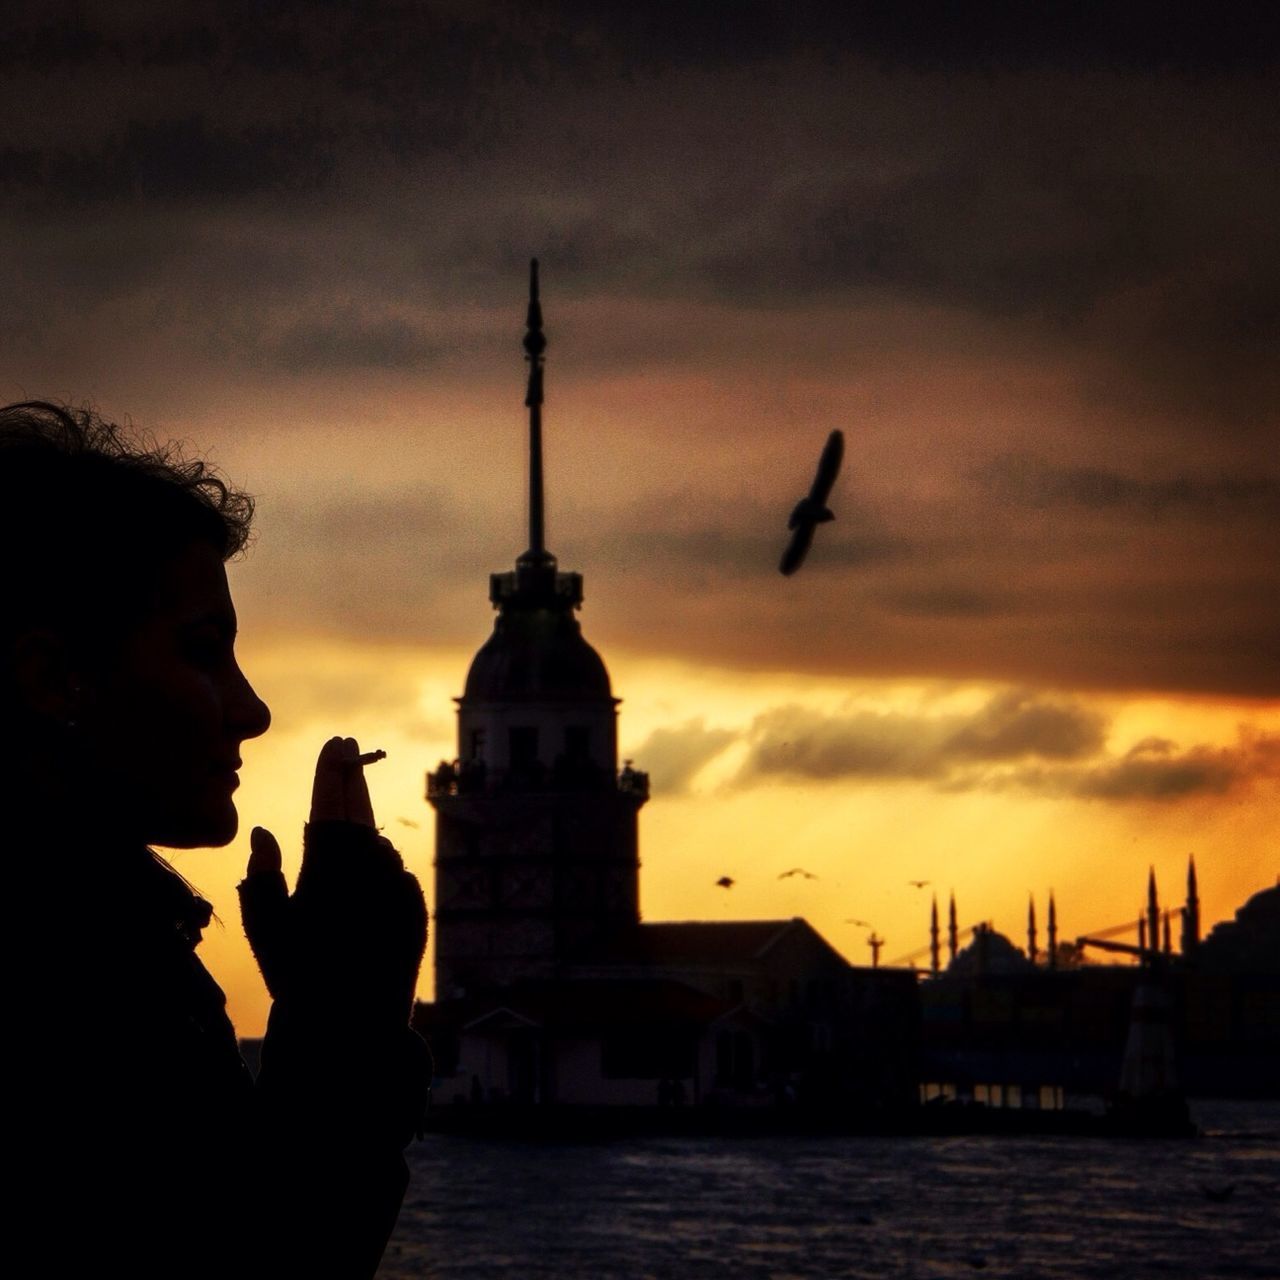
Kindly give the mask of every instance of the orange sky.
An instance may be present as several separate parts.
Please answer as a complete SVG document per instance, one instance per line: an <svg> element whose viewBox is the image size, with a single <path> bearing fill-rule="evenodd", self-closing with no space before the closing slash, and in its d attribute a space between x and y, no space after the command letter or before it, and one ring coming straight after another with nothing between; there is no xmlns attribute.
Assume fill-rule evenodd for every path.
<svg viewBox="0 0 1280 1280"><path fill-rule="evenodd" d="M1149 864L1170 898L1194 850L1209 922L1280 873L1280 419L1279 148L1274 46L1239 17L1161 6L1158 24L1122 21L1124 7L1008 8L954 7L925 24L910 7L761 3L719 6L457 3L405 6L183 0L162 5L28 1L9 20L0 88L0 258L6 282L0 397L92 401L108 416L189 441L258 498L257 545L232 571L246 668L276 711L273 730L246 750L242 817L297 834L317 744L339 731L389 751L370 776L380 815L429 886L432 827L421 778L452 746L452 701L490 624L486 574L508 568L524 543L520 333L528 257L541 257L547 329L548 542L563 567L585 574L584 626L623 696L621 742L656 782L641 820L642 906L647 918L804 915L857 961L870 920L894 957L922 945L932 885L1021 941L1027 894L1056 889L1064 935L1137 914ZM247 849L178 855L223 914L205 949L244 1033L260 1029L265 1001L240 934L233 889ZM846 465L809 563L793 580L775 572L787 515L832 428L846 432ZM776 879L797 864L820 878Z"/></svg>

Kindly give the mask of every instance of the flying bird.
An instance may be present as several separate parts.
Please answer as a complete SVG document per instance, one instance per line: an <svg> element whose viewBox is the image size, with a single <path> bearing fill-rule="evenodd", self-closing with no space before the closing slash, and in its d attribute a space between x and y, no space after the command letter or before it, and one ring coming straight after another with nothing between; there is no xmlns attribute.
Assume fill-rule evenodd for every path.
<svg viewBox="0 0 1280 1280"><path fill-rule="evenodd" d="M836 430L831 432L818 463L816 474L808 496L799 501L792 512L788 522L792 535L778 567L783 575L791 575L801 566L812 542L816 526L836 518L825 504L841 467L844 445L842 431Z"/></svg>
<svg viewBox="0 0 1280 1280"><path fill-rule="evenodd" d="M870 922L855 918L848 918L843 922L856 926L866 927L871 928Z"/></svg>
<svg viewBox="0 0 1280 1280"><path fill-rule="evenodd" d="M401 824L407 827L417 829L419 828L419 823L404 817L398 817L397 821Z"/></svg>
<svg viewBox="0 0 1280 1280"><path fill-rule="evenodd" d="M717 886L727 889L731 888L735 882L733 878L726 875L721 877L715 882Z"/></svg>
<svg viewBox="0 0 1280 1280"><path fill-rule="evenodd" d="M909 880L907 883L911 886L920 889L928 885L932 882L928 880Z"/></svg>
<svg viewBox="0 0 1280 1280"><path fill-rule="evenodd" d="M813 880L820 877L800 867L796 867L779 874L777 878L782 879L800 875L807 879Z"/></svg>

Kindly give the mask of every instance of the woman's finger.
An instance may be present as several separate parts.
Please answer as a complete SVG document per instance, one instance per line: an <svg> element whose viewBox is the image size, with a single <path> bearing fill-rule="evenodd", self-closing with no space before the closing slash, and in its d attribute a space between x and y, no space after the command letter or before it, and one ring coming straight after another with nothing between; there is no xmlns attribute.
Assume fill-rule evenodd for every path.
<svg viewBox="0 0 1280 1280"><path fill-rule="evenodd" d="M278 842L272 833L264 828L255 826L250 832L250 843L251 851L246 870L246 876L252 876L265 872L278 871L282 870L282 855Z"/></svg>
<svg viewBox="0 0 1280 1280"><path fill-rule="evenodd" d="M372 807L363 768L359 762L359 747L356 739L345 739L342 778L344 790L346 815L348 821L361 823L371 827L375 825Z"/></svg>
<svg viewBox="0 0 1280 1280"><path fill-rule="evenodd" d="M317 761L313 786L310 821L339 821L348 819L344 774L346 770L344 764L348 753L345 741L339 737L332 737L321 748Z"/></svg>

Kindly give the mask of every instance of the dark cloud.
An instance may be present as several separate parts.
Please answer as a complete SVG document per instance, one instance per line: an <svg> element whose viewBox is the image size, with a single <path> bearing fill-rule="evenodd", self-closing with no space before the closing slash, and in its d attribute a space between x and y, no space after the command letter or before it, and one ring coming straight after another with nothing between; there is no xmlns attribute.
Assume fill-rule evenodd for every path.
<svg viewBox="0 0 1280 1280"><path fill-rule="evenodd" d="M998 499L1039 507L1078 507L1094 511L1114 511L1122 516L1180 514L1212 518L1247 516L1280 517L1280 479L1260 474L1241 475L1175 476L1158 479L1144 479L1092 466L1059 467L1033 457L1005 454L984 465L977 477L981 486Z"/></svg>
<svg viewBox="0 0 1280 1280"><path fill-rule="evenodd" d="M265 191L312 191L326 184L334 172L334 130L305 121L248 125L234 129L218 126L195 114L174 118L129 121L120 129L92 147L35 149L7 148L0 152L0 187L12 198L35 200L42 206L60 201L74 207L122 201L134 203L219 201Z"/></svg>
<svg viewBox="0 0 1280 1280"><path fill-rule="evenodd" d="M677 794L684 791L696 773L739 736L733 730L706 728L703 718L696 718L674 727L657 729L635 750L635 758L649 775L652 789L656 794Z"/></svg>
<svg viewBox="0 0 1280 1280"><path fill-rule="evenodd" d="M29 0L0 34L0 267L9 285L0 326L12 394L94 396L123 412L156 405L180 420L189 402L298 407L315 383L320 437L391 384L432 435L441 475L458 449L447 428L510 370L518 413L518 329L527 256L540 252L552 339L550 416L580 393L581 489L597 493L589 520L561 519L593 584L589 626L606 641L741 667L1022 681L1032 685L1280 693L1275 408L1280 399L1279 118L1259 14L1164 5L1154 26L1125 6L925 6L756 3L667 5L250 3L57 6ZM795 583L774 573L795 484L786 447L803 424L850 431L849 492ZM422 548L388 549L369 521L374 572L351 595L396 635L413 634L425 603L466 598L494 564L427 554L431 580L401 589ZM321 527L310 571L279 580L280 606L360 630L371 622L330 606ZM476 523L462 484L453 498L458 521ZM638 507L630 484L663 500Z"/></svg>
<svg viewBox="0 0 1280 1280"><path fill-rule="evenodd" d="M926 782L946 791L1018 790L1051 796L1069 795L1106 801L1176 801L1199 795L1222 795L1258 781L1280 778L1280 737L1244 730L1235 746L1195 745L1184 750L1168 739L1145 738L1119 756L1106 755L1107 718L1099 712L1072 700L1054 699L1025 690L1003 690L974 712L936 714L856 711L830 715L797 706L777 707L758 716L743 735L750 753L732 784L738 787L773 777L822 782L893 779Z"/></svg>
<svg viewBox="0 0 1280 1280"><path fill-rule="evenodd" d="M619 6L598 6L587 0L569 0L562 11L596 27L605 43L635 67L690 63L711 66L807 51L857 52L882 65L929 71L998 70L1019 67L1212 69L1266 66L1276 58L1273 12L1264 4L1237 4L1211 14L1199 6L1162 4L1154 0L1127 0L1123 4L1059 3L1029 6L1013 0L970 7L933 1L904 5L881 0L853 5L833 0L738 0L729 23L718 0L690 0L678 5L650 0Z"/></svg>
<svg viewBox="0 0 1280 1280"><path fill-rule="evenodd" d="M1048 759L1077 759L1099 751L1105 740L1106 721L1101 715L1073 703L1051 702L1025 691L1014 690L997 695L977 714L956 730L946 742L946 752L956 757L984 761L1001 761L1033 756Z"/></svg>
<svg viewBox="0 0 1280 1280"><path fill-rule="evenodd" d="M729 24L719 4L702 3L611 12L566 3L532 15L516 5L466 6L231 5L201 22L178 8L125 19L104 10L58 24L35 8L4 46L14 72L53 74L35 49L66 47L58 75L84 81L49 104L47 130L9 128L0 139L0 180L27 218L75 217L86 205L187 206L193 219L258 196L289 210L299 239L336 220L352 239L423 243L423 269L450 303L518 268L535 243L569 289L786 307L885 296L1030 326L1097 356L1114 398L1130 384L1217 413L1253 407L1270 387L1279 289L1270 231L1280 213L1280 180L1267 160L1280 146L1280 130L1261 84L1229 67L1267 47L1243 36L1251 26L1162 16L1157 25L1041 9L902 16L891 6L740 4ZM371 305L391 304L402 289L402 264L389 262L361 277ZM1186 92L1171 49L1220 69ZM332 283L333 262L313 262L311 284ZM885 68L916 62L926 69L904 81ZM1107 69L1101 80L1062 71L1091 64ZM80 120L78 109L98 97L102 108Z"/></svg>
<svg viewBox="0 0 1280 1280"><path fill-rule="evenodd" d="M863 711L831 716L799 707L776 708L755 719L747 735L751 750L741 777L788 776L819 780L855 777L909 778L944 782L969 765L1028 760L1073 760L1096 754L1104 743L1106 722L1097 712L1069 701L1053 701L1020 689L998 693L975 713L934 715Z"/></svg>
<svg viewBox="0 0 1280 1280"><path fill-rule="evenodd" d="M1017 772L1005 781L1015 786L1052 794L1068 794L1096 800L1172 802L1199 795L1222 795L1239 789L1253 782L1280 778L1280 736L1244 733L1238 745L1227 747L1194 746L1183 751L1166 739L1148 739L1136 745L1121 758L1103 761L1083 768L1031 769Z"/></svg>
<svg viewBox="0 0 1280 1280"><path fill-rule="evenodd" d="M443 353L440 344L429 338L408 321L398 318L363 317L351 310L325 319L308 318L292 326L261 354L264 359L292 373L343 372L353 369L394 369L421 370L435 363Z"/></svg>
<svg viewBox="0 0 1280 1280"><path fill-rule="evenodd" d="M895 588L878 594L877 599L884 607L892 612L929 618L962 618L979 619L990 618L1009 611L1012 605L1007 597L996 591L963 585L934 585L917 588Z"/></svg>

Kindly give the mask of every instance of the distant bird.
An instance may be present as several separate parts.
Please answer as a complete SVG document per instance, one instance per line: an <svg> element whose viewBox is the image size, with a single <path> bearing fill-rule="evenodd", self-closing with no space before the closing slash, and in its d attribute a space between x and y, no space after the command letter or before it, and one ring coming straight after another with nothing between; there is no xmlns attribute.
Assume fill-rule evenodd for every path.
<svg viewBox="0 0 1280 1280"><path fill-rule="evenodd" d="M907 884L918 889L925 887L932 882L928 880L909 880Z"/></svg>
<svg viewBox="0 0 1280 1280"><path fill-rule="evenodd" d="M417 822L404 817L398 817L397 821L401 824L409 828L418 829L420 824Z"/></svg>
<svg viewBox="0 0 1280 1280"><path fill-rule="evenodd" d="M715 882L717 886L727 889L731 888L735 882L733 878L726 875L721 877Z"/></svg>
<svg viewBox="0 0 1280 1280"><path fill-rule="evenodd" d="M855 918L847 918L844 922L851 925L871 928L870 922Z"/></svg>
<svg viewBox="0 0 1280 1280"><path fill-rule="evenodd" d="M840 469L844 446L842 431L834 430L830 435L823 450L809 494L796 505L788 521L792 536L779 565L780 573L788 576L796 572L803 562L812 542L816 526L834 519L834 514L827 508L826 503Z"/></svg>
<svg viewBox="0 0 1280 1280"><path fill-rule="evenodd" d="M782 879L800 875L807 879L814 880L820 877L800 867L796 867L780 874L777 878Z"/></svg>

